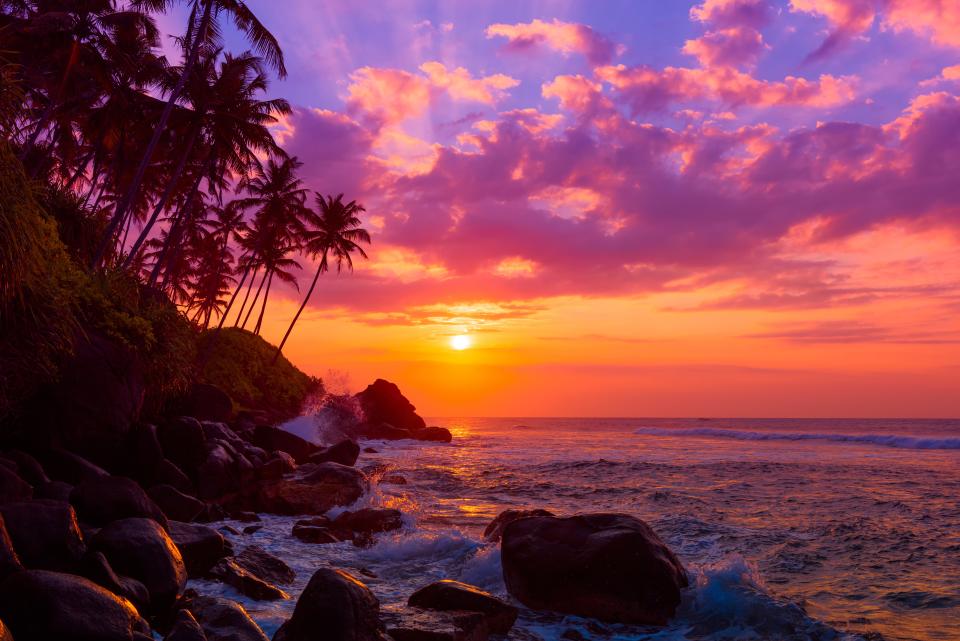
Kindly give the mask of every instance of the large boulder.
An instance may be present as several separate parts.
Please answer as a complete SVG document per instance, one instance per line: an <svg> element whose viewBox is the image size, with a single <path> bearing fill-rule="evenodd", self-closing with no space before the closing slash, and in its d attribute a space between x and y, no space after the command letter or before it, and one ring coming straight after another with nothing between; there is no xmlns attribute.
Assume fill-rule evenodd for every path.
<svg viewBox="0 0 960 641"><path fill-rule="evenodd" d="M187 416L181 416L161 424L158 428L157 435L166 458L170 460L189 475L195 472L207 457L207 447L205 434L201 424L197 419Z"/></svg>
<svg viewBox="0 0 960 641"><path fill-rule="evenodd" d="M23 569L23 567L13 545L12 541L6 528L2 515L0 513L0 579L13 572Z"/></svg>
<svg viewBox="0 0 960 641"><path fill-rule="evenodd" d="M188 576L183 559L177 547L164 530L153 519L141 518L129 518L112 522L96 534L91 543L92 547L105 555L114 569L120 574L134 578L145 585L150 595L151 612L160 614L168 611L183 591Z"/></svg>
<svg viewBox="0 0 960 641"><path fill-rule="evenodd" d="M76 485L90 479L109 476L106 470L87 459L73 452L57 447L53 447L43 453L43 462L46 471L52 479Z"/></svg>
<svg viewBox="0 0 960 641"><path fill-rule="evenodd" d="M545 516L522 518L509 523L502 532L501 553L504 580L509 593L528 607L599 619L608 622L663 625L672 617L681 599L680 590L688 585L686 574L678 559L645 522L628 515L600 513L579 515L567 518Z"/></svg>
<svg viewBox="0 0 960 641"><path fill-rule="evenodd" d="M259 627L249 616L244 608L239 604L226 599L214 597L194 597L190 602L188 607L203 629L208 641L268 641L267 637ZM321 630L315 633L322 634Z"/></svg>
<svg viewBox="0 0 960 641"><path fill-rule="evenodd" d="M322 463L305 470L302 476L294 478L260 482L253 489L249 508L262 512L287 515L310 514L321 514L336 506L349 505L361 497L367 488L367 480L363 473L353 468L334 463Z"/></svg>
<svg viewBox="0 0 960 641"><path fill-rule="evenodd" d="M171 485L161 484L151 487L146 493L169 519L185 522L191 522L205 510L205 504L196 498L180 491Z"/></svg>
<svg viewBox="0 0 960 641"><path fill-rule="evenodd" d="M410 608L394 614L387 628L388 636L395 641L486 641L490 633L487 623L482 613L462 610L452 611L433 611Z"/></svg>
<svg viewBox="0 0 960 641"><path fill-rule="evenodd" d="M225 422L230 420L233 415L233 402L230 396L220 388L214 385L205 383L195 383L190 388L182 400L181 412L186 415L195 417L202 421L212 421Z"/></svg>
<svg viewBox="0 0 960 641"><path fill-rule="evenodd" d="M152 639L149 627L131 603L86 579L71 575L39 570L30 570L12 574L0 583L0 617L9 627L17 641L148 641Z"/></svg>
<svg viewBox="0 0 960 641"><path fill-rule="evenodd" d="M231 553L231 549L221 533L210 527L204 525L170 521L169 534L180 553L182 557L189 576L195 579L204 575L220 560Z"/></svg>
<svg viewBox="0 0 960 641"><path fill-rule="evenodd" d="M0 465L0 504L23 501L29 500L33 495L33 487L25 481L13 470L6 466Z"/></svg>
<svg viewBox="0 0 960 641"><path fill-rule="evenodd" d="M481 613L490 632L495 634L506 635L512 627L518 615L517 608L476 587L453 580L442 580L430 584L414 592L408 600L408 605L412 607L444 611L467 611Z"/></svg>
<svg viewBox="0 0 960 641"><path fill-rule="evenodd" d="M452 440L452 434L447 428L435 426L430 426L423 429L413 431L413 437L417 440L436 442L450 443Z"/></svg>
<svg viewBox="0 0 960 641"><path fill-rule="evenodd" d="M254 444L266 451L282 451L291 455L298 464L306 463L311 455L321 449L316 445L296 435L276 427L265 425L258 425L253 431L252 439Z"/></svg>
<svg viewBox="0 0 960 641"><path fill-rule="evenodd" d="M368 424L375 425L382 423L386 423L405 430L414 431L424 429L426 425L424 420L416 413L416 408L400 391L397 385L383 379L378 379L364 390L356 395L363 411L365 420Z"/></svg>
<svg viewBox="0 0 960 641"><path fill-rule="evenodd" d="M267 552L259 546L252 545L244 548L234 559L239 566L271 583L285 585L289 585L295 580L296 574L283 560Z"/></svg>
<svg viewBox="0 0 960 641"><path fill-rule="evenodd" d="M532 509L528 510L512 509L508 509L501 512L485 529L483 533L484 539L491 542L499 542L501 538L503 530L509 523L524 518L535 516L555 516L552 512L542 509Z"/></svg>
<svg viewBox="0 0 960 641"><path fill-rule="evenodd" d="M401 511L395 509L383 508L364 508L354 511L346 511L337 516L330 525L335 534L343 534L342 538L352 538L359 534L372 534L400 529L403 524Z"/></svg>
<svg viewBox="0 0 960 641"><path fill-rule="evenodd" d="M316 452L309 457L309 461L314 463L333 462L348 466L352 466L355 464L360 452L359 445L354 441L350 439L345 439L328 447Z"/></svg>
<svg viewBox="0 0 960 641"><path fill-rule="evenodd" d="M167 530L167 519L164 513L137 483L129 478L117 476L109 476L85 481L76 487L71 494L70 501L74 507L80 520L95 526L103 526L120 519L135 517L151 518Z"/></svg>
<svg viewBox="0 0 960 641"><path fill-rule="evenodd" d="M207 641L207 638L202 628L194 616L189 610L181 609L177 613L172 626L164 641Z"/></svg>
<svg viewBox="0 0 960 641"><path fill-rule="evenodd" d="M157 429L155 425L143 423L138 423L132 426L127 438L127 451L125 459L119 468L126 475L136 479L146 486L157 483L157 479L162 463L166 460L157 435Z"/></svg>
<svg viewBox="0 0 960 641"><path fill-rule="evenodd" d="M388 423L381 422L376 424L370 423L365 424L361 431L361 435L369 439L386 440L393 440L414 439L414 432L408 429L396 427Z"/></svg>
<svg viewBox="0 0 960 641"><path fill-rule="evenodd" d="M220 560L210 569L210 575L224 583L233 587L242 594L256 600L278 600L290 598L285 592L238 564L235 559L229 557Z"/></svg>
<svg viewBox="0 0 960 641"><path fill-rule="evenodd" d="M106 557L100 552L89 551L83 560L82 575L90 580L133 603L139 612L147 612L149 608L150 598L147 588L140 582L129 577L124 577L116 574Z"/></svg>
<svg viewBox="0 0 960 641"><path fill-rule="evenodd" d="M198 496L203 499L215 499L240 489L253 473L252 464L244 457L236 452L225 442L212 443L205 460L197 469L197 482Z"/></svg>
<svg viewBox="0 0 960 641"><path fill-rule="evenodd" d="M3 622L4 621L0 620L0 641L14 641L12 634L9 629Z"/></svg>
<svg viewBox="0 0 960 641"><path fill-rule="evenodd" d="M68 503L49 500L35 500L26 502L12 503L0 506L0 511L12 542L22 564L27 568L71 572L76 570L86 550L86 546L73 508Z"/></svg>
<svg viewBox="0 0 960 641"><path fill-rule="evenodd" d="M327 641L384 641L384 628L379 616L379 601L363 583L344 571L330 568L321 568L315 572L298 600L292 617L277 632L272 641L313 641L320 636Z"/></svg>
<svg viewBox="0 0 960 641"><path fill-rule="evenodd" d="M42 466L34 457L20 450L14 450L5 451L4 456L17 464L17 474L24 480L35 487L51 481L47 475Z"/></svg>

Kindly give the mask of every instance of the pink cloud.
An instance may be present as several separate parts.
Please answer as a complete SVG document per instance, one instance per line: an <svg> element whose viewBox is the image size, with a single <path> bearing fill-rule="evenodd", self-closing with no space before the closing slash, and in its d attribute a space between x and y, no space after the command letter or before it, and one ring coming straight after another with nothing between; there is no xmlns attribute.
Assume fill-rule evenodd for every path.
<svg viewBox="0 0 960 641"><path fill-rule="evenodd" d="M706 67L719 66L730 66L737 67L753 63L767 47L760 32L749 27L737 26L708 32L699 38L686 41L682 52L696 57L702 66Z"/></svg>
<svg viewBox="0 0 960 641"><path fill-rule="evenodd" d="M505 90L518 86L520 81L504 74L499 74L478 78L473 78L469 71L462 67L449 70L440 62L432 61L421 64L420 69L426 74L428 79L433 86L445 90L453 100L473 101L491 105L507 96Z"/></svg>
<svg viewBox="0 0 960 641"><path fill-rule="evenodd" d="M769 3L765 0L707 0L691 9L690 16L694 20L715 25L721 27L733 27L742 26L758 29L769 22L772 12Z"/></svg>
<svg viewBox="0 0 960 641"><path fill-rule="evenodd" d="M506 49L517 52L524 51L542 45L566 55L576 53L585 56L590 63L595 65L608 64L618 52L618 47L610 40L586 25L566 22L555 19L549 22L536 19L528 23L509 24L499 23L488 26L485 33L488 38L502 37L507 39Z"/></svg>
<svg viewBox="0 0 960 641"><path fill-rule="evenodd" d="M384 124L393 124L424 113L431 103L431 87L429 81L421 76L400 70L364 67L357 70L350 75L351 82L347 89L347 106L349 110L362 113Z"/></svg>

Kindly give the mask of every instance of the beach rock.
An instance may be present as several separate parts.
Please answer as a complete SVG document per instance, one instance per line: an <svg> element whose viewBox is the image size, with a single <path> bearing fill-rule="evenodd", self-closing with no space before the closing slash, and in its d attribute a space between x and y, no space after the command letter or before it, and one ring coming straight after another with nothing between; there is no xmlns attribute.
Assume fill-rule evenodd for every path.
<svg viewBox="0 0 960 641"><path fill-rule="evenodd" d="M189 475L197 470L207 457L206 438L202 426L197 419L187 416L182 416L163 423L158 427L157 434L166 458L170 460Z"/></svg>
<svg viewBox="0 0 960 641"><path fill-rule="evenodd" d="M514 509L508 509L500 513L485 529L483 535L484 539L488 541L495 542L500 541L503 530L509 523L524 518L538 516L544 516L548 517L555 516L552 512L541 509L522 510Z"/></svg>
<svg viewBox="0 0 960 641"><path fill-rule="evenodd" d="M373 454L380 453L375 448L371 447L367 447L363 448L363 453L367 453Z"/></svg>
<svg viewBox="0 0 960 641"><path fill-rule="evenodd" d="M337 543L343 540L335 535L328 527L304 525L294 525L291 533L297 539L306 543L319 544Z"/></svg>
<svg viewBox="0 0 960 641"><path fill-rule="evenodd" d="M14 641L12 634L9 629L3 622L4 621L0 620L0 641Z"/></svg>
<svg viewBox="0 0 960 641"><path fill-rule="evenodd" d="M209 575L233 587L242 594L256 600L277 600L290 598L285 592L241 566L232 558L224 558L217 562L211 569Z"/></svg>
<svg viewBox="0 0 960 641"><path fill-rule="evenodd" d="M68 482L72 485L77 485L87 480L96 478L109 476L108 472L96 464L77 454L61 448L54 447L44 451L42 458L44 469L53 480Z"/></svg>
<svg viewBox="0 0 960 641"><path fill-rule="evenodd" d="M371 534L399 529L403 526L401 511L395 509L375 508L365 508L355 511L346 511L337 516L332 522L331 526L335 533L343 532L350 533L351 537L359 533Z"/></svg>
<svg viewBox="0 0 960 641"><path fill-rule="evenodd" d="M152 639L149 627L129 601L82 577L40 570L29 570L12 574L0 583L0 617L9 627L17 641L148 641Z"/></svg>
<svg viewBox="0 0 960 641"><path fill-rule="evenodd" d="M169 485L186 494L194 494L195 492L192 481L183 470L170 460L165 458L159 464L155 472L155 480L156 484L164 484Z"/></svg>
<svg viewBox="0 0 960 641"><path fill-rule="evenodd" d="M421 430L426 427L424 420L417 414L415 406L403 395L395 384L383 379L378 379L364 390L356 395L363 411L365 420L368 424L375 425L386 423L399 428L411 431Z"/></svg>
<svg viewBox="0 0 960 641"><path fill-rule="evenodd" d="M321 514L336 506L349 505L362 496L367 487L366 477L358 470L335 463L323 463L312 467L304 475L298 478L261 482L255 487L252 499L254 509L263 512L288 515L307 514Z"/></svg>
<svg viewBox="0 0 960 641"><path fill-rule="evenodd" d="M359 456L360 450L359 445L354 441L350 439L345 439L313 454L309 457L309 461L314 463L333 462L348 466L353 466Z"/></svg>
<svg viewBox="0 0 960 641"><path fill-rule="evenodd" d="M245 535L251 535L264 528L262 525L251 525L243 528L241 533Z"/></svg>
<svg viewBox="0 0 960 641"><path fill-rule="evenodd" d="M269 641L264 633L249 616L244 608L239 604L225 599L214 597L195 597L190 600L188 608L202 627L208 641ZM319 630L314 634L323 634Z"/></svg>
<svg viewBox="0 0 960 641"><path fill-rule="evenodd" d="M485 641L490 633L484 615L478 612L464 611L432 611L413 609L400 611L387 627L388 636L395 641Z"/></svg>
<svg viewBox="0 0 960 641"><path fill-rule="evenodd" d="M81 573L86 578L109 590L115 594L129 600L141 613L149 611L150 596L147 588L140 582L134 579L117 575L102 552L88 551L83 560Z"/></svg>
<svg viewBox="0 0 960 641"><path fill-rule="evenodd" d="M272 641L314 641L320 633L326 641L384 641L383 626L379 616L379 602L370 590L361 582L343 570L322 568L315 572L298 600L291 618L277 632Z"/></svg>
<svg viewBox="0 0 960 641"><path fill-rule="evenodd" d="M254 512L240 511L230 513L230 518L242 522L250 523L255 522L260 522L261 518Z"/></svg>
<svg viewBox="0 0 960 641"><path fill-rule="evenodd" d="M448 443L452 441L452 434L447 428L435 426L431 426L423 429L413 431L413 437L418 440L436 442L443 442Z"/></svg>
<svg viewBox="0 0 960 641"><path fill-rule="evenodd" d="M394 425L387 423L380 423L376 424L368 424L364 427L362 432L365 437L370 439L387 440L393 440L414 439L413 432L407 429L395 427Z"/></svg>
<svg viewBox="0 0 960 641"><path fill-rule="evenodd" d="M205 460L199 467L197 471L197 483L198 497L205 499L214 499L239 489L252 476L253 466L246 458L232 450L226 442L217 442L211 444Z"/></svg>
<svg viewBox="0 0 960 641"><path fill-rule="evenodd" d="M510 523L503 529L501 551L504 581L510 594L531 609L549 610L612 622L663 625L671 618L680 602L680 589L687 586L686 574L678 559L645 522L627 515L599 513L579 515L567 518L544 516L521 518Z"/></svg>
<svg viewBox="0 0 960 641"><path fill-rule="evenodd" d="M229 555L231 551L221 533L214 529L204 525L171 521L169 529L169 536L179 550L189 577L198 578L204 576L220 560Z"/></svg>
<svg viewBox="0 0 960 641"><path fill-rule="evenodd" d="M169 519L184 522L190 522L197 518L204 510L205 504L196 498L183 493L171 485L163 484L151 487L146 493Z"/></svg>
<svg viewBox="0 0 960 641"><path fill-rule="evenodd" d="M285 585L292 584L296 577L296 572L281 559L267 552L259 546L252 545L244 548L234 559L240 567L271 583Z"/></svg>
<svg viewBox="0 0 960 641"><path fill-rule="evenodd" d="M176 617L172 626L164 641L207 641L207 638L202 628L192 613L186 609L182 609L177 612Z"/></svg>
<svg viewBox="0 0 960 641"><path fill-rule="evenodd" d="M270 456L267 451L249 442L240 436L225 423L205 421L201 423L208 443L221 443L229 446L228 449L234 453L242 455L255 466L261 465L267 461Z"/></svg>
<svg viewBox="0 0 960 641"><path fill-rule="evenodd" d="M145 585L150 595L151 613L160 614L168 611L182 592L187 581L187 573L182 556L176 545L155 520L146 518L128 518L115 521L100 530L91 542L92 548L105 554L113 569L123 575L136 579Z"/></svg>
<svg viewBox="0 0 960 641"><path fill-rule="evenodd" d="M518 615L517 608L476 587L453 580L442 580L430 584L418 590L411 595L408 601L409 606L424 609L446 611L465 611L482 613L490 633L504 635L511 629Z"/></svg>
<svg viewBox="0 0 960 641"><path fill-rule="evenodd" d="M407 479L403 476L398 474L386 474L382 477L380 482L384 484L401 485L407 485L408 483Z"/></svg>
<svg viewBox="0 0 960 641"><path fill-rule="evenodd" d="M33 495L33 487L25 481L14 471L8 467L0 465L0 504L30 500Z"/></svg>
<svg viewBox="0 0 960 641"><path fill-rule="evenodd" d="M85 480L75 488L71 494L70 501L81 520L95 526L104 526L116 520L134 517L151 518L167 530L167 518L163 512L135 481L125 477L113 476Z"/></svg>
<svg viewBox="0 0 960 641"><path fill-rule="evenodd" d="M195 383L190 388L184 398L181 410L183 414L195 417L202 421L228 422L233 416L233 401L227 393L215 385L203 383Z"/></svg>
<svg viewBox="0 0 960 641"><path fill-rule="evenodd" d="M276 427L265 425L257 425L253 432L253 443L259 447L269 452L276 451L282 451L291 455L298 464L306 463L311 455L319 450L318 446L296 435Z"/></svg>
<svg viewBox="0 0 960 641"><path fill-rule="evenodd" d="M1 513L0 515L0 579L8 575L13 572L24 569L16 552L9 534L6 527Z"/></svg>
<svg viewBox="0 0 960 641"><path fill-rule="evenodd" d="M68 483L60 481L51 481L51 482L38 486L34 490L34 499L43 499L69 503L70 497L73 491L74 486Z"/></svg>
<svg viewBox="0 0 960 641"><path fill-rule="evenodd" d="M14 449L4 453L5 457L13 461L17 464L17 472L20 477L28 483L35 487L47 483L51 480L47 475L42 466L34 457L22 451Z"/></svg>
<svg viewBox="0 0 960 641"><path fill-rule="evenodd" d="M0 506L0 512L13 545L22 564L27 568L69 572L75 571L84 555L86 548L74 510L68 503L48 500L35 500L27 502L11 503Z"/></svg>
<svg viewBox="0 0 960 641"><path fill-rule="evenodd" d="M157 427L151 424L138 423L132 426L127 438L126 456L120 468L127 475L138 480L145 485L150 485L157 482L156 478L158 469L165 457L157 435Z"/></svg>
<svg viewBox="0 0 960 641"><path fill-rule="evenodd" d="M257 478L261 480L274 480L282 478L285 475L293 472L298 468L292 456L284 452L274 452L274 456L257 469Z"/></svg>

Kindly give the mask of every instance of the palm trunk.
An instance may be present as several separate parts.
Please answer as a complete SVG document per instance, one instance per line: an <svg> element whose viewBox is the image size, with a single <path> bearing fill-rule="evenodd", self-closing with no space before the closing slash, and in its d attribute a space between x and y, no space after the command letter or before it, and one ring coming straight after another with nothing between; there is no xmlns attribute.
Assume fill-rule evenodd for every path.
<svg viewBox="0 0 960 641"><path fill-rule="evenodd" d="M221 329L233 305L249 274L250 268L249 263L244 269L243 274L229 301L220 318L217 329ZM241 261L242 263L243 257L242 256Z"/></svg>
<svg viewBox="0 0 960 641"><path fill-rule="evenodd" d="M278 346L277 350L272 363L276 363L289 336L311 297L319 278L326 263L326 253L324 253L313 280L307 293Z"/></svg>
<svg viewBox="0 0 960 641"><path fill-rule="evenodd" d="M245 329L246 325L253 310L255 308L261 292L265 283L270 275L270 270L265 268L264 274L250 307L241 326L241 329Z"/></svg>
<svg viewBox="0 0 960 641"><path fill-rule="evenodd" d="M250 294L253 288L259 270L259 266L256 266L253 270L251 279L249 283L243 300L236 319L235 320L234 327L238 327L244 312Z"/></svg>
<svg viewBox="0 0 960 641"><path fill-rule="evenodd" d="M271 287L272 286L273 272L271 272L268 282L257 323L254 330L255 335L259 335L261 329L267 303Z"/></svg>

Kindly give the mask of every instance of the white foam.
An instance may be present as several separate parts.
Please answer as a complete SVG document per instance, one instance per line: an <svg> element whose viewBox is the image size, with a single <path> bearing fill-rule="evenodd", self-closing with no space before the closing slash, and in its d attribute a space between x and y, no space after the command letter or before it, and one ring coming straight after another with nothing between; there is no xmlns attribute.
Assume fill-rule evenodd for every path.
<svg viewBox="0 0 960 641"><path fill-rule="evenodd" d="M635 430L633 434L649 436L672 437L725 438L752 441L825 441L845 443L863 443L896 448L925 450L940 449L952 450L960 448L960 438L936 438L899 435L825 433L809 432L785 432L771 431L767 432L747 431L718 428L698 428L676 429L647 427Z"/></svg>

